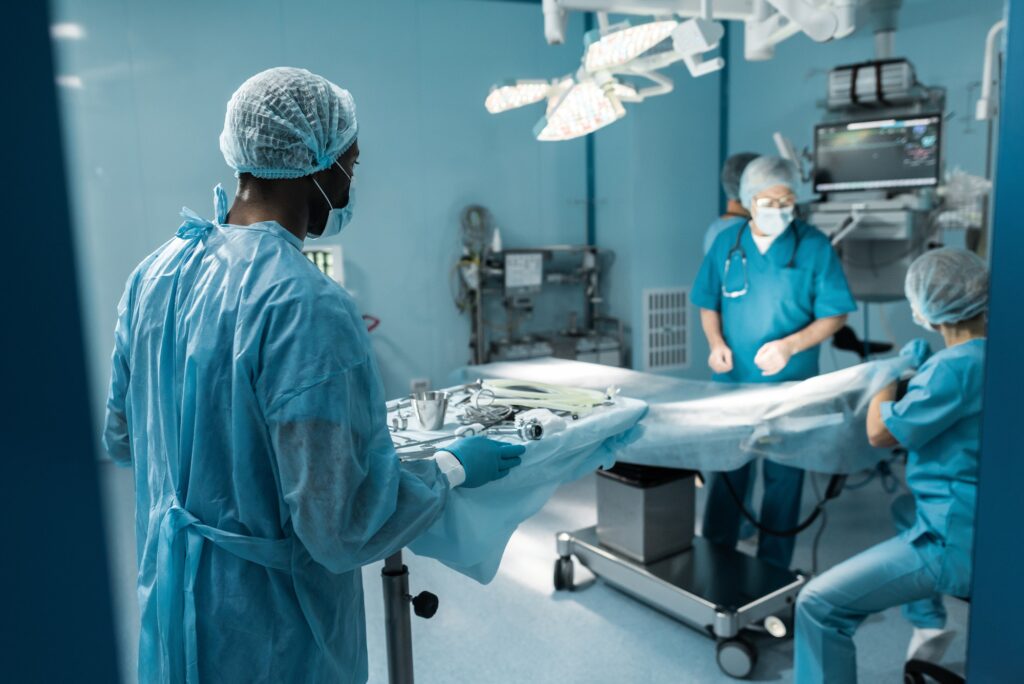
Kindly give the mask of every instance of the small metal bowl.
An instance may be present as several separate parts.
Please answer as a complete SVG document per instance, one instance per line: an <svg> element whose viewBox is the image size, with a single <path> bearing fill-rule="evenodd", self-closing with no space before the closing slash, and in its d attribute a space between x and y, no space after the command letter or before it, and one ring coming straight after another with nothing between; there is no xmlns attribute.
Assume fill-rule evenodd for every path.
<svg viewBox="0 0 1024 684"><path fill-rule="evenodd" d="M450 395L446 392L435 391L413 393L410 397L416 416L423 429L430 431L439 430L444 424Z"/></svg>

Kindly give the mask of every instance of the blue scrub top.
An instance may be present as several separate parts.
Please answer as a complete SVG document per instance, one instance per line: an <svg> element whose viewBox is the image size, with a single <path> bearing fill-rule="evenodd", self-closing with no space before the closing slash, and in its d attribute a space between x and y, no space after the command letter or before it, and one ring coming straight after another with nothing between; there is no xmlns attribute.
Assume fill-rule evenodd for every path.
<svg viewBox="0 0 1024 684"><path fill-rule="evenodd" d="M952 587L943 588L944 593L963 596L969 591L970 562L977 488L985 340L975 339L941 351L926 361L910 382L907 393L900 401L881 403L881 416L890 433L909 451L906 478L916 502L916 521L909 534L912 541L929 532L946 548L946 556L960 570L947 579L958 578Z"/></svg>
<svg viewBox="0 0 1024 684"><path fill-rule="evenodd" d="M748 220L744 217L731 215L717 217L709 226L705 234L703 246L703 250L705 255L709 253L718 235L727 229L735 225L742 225Z"/></svg>
<svg viewBox="0 0 1024 684"><path fill-rule="evenodd" d="M724 338L733 352L733 369L730 373L713 375L713 380L725 382L778 382L807 379L818 374L818 347L794 355L781 373L766 378L753 361L761 346L799 331L818 319L846 314L856 310L841 264L827 237L816 228L796 220L775 241L763 256L753 240L747 221L730 226L721 232L703 261L692 290L691 299L698 307L721 312ZM746 257L747 294L736 298L723 297L722 290L726 261L742 229L740 246ZM730 292L743 288L743 269L735 256L728 275ZM788 266L793 256L793 268Z"/></svg>

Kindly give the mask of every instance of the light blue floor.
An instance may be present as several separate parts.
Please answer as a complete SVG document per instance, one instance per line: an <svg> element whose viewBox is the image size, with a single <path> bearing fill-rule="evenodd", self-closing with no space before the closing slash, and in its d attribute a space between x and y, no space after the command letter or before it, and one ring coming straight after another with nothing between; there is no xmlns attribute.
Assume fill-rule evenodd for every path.
<svg viewBox="0 0 1024 684"><path fill-rule="evenodd" d="M523 525L510 542L498 577L484 587L428 559L407 555L413 594L426 588L441 597L441 607L436 617L429 621L413 618L416 675L419 682L636 682L665 683L733 681L718 670L713 641L599 582L579 592L555 594L552 587L555 533L595 524L593 476L563 487L540 513ZM123 650L125 672L134 672L134 651L138 629L134 595L134 553L130 473L102 465L113 540L114 580ZM830 504L828 525L819 551L823 569L891 535L889 504L891 497L875 482L862 489L847 492ZM856 635L860 681L899 681L910 630L895 608L869 621ZM378 564L364 570L371 682L386 682L382 604ZM760 659L751 680L791 682L792 642L760 637ZM964 603L950 600L950 626L960 631L947 656L947 661L962 669L967 613ZM794 566L810 569L810 548L816 526L799 538ZM804 489L808 502L814 497L809 485ZM577 580L586 573L577 564Z"/></svg>

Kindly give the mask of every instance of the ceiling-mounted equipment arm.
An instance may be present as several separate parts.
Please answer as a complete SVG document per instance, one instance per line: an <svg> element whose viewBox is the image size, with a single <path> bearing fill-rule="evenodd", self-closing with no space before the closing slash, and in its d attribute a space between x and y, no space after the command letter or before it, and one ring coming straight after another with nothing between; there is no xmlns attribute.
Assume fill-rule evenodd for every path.
<svg viewBox="0 0 1024 684"><path fill-rule="evenodd" d="M565 43L565 36L568 18L568 14L567 10L563 8L558 0L543 0L542 7L544 22L545 37L548 43L552 45L559 45Z"/></svg>
<svg viewBox="0 0 1024 684"><path fill-rule="evenodd" d="M981 95L976 106L976 119L980 121L990 120L998 114L998 91L993 87L998 80L997 65L999 49L998 39L1006 27L1006 20L1001 20L992 26L987 36L985 50L985 55L981 88Z"/></svg>
<svg viewBox="0 0 1024 684"><path fill-rule="evenodd" d="M682 23L693 35L704 33L718 21L738 20L745 23L745 55L748 60L768 60L774 55L774 46L802 31L815 41L822 42L847 36L856 29L855 12L859 0L829 0L824 3L816 3L812 0L678 0L543 0L546 36L549 43L564 43L567 13L573 11L597 13L605 33L608 13L662 17L674 16L689 20ZM694 77L720 69L723 63L718 57L705 61L701 55L707 51L681 50ZM897 5L899 0L887 0Z"/></svg>
<svg viewBox="0 0 1024 684"><path fill-rule="evenodd" d="M593 12L602 12L614 14L657 16L663 16L673 14L684 17L702 17L702 0L545 0L545 5L549 4L564 11ZM713 17L720 20L742 20L749 17L754 0L713 0Z"/></svg>
<svg viewBox="0 0 1024 684"><path fill-rule="evenodd" d="M839 27L839 22L836 12L831 9L825 9L814 6L803 0L767 0L767 3L773 7L788 20L794 23L815 42L824 42L834 38Z"/></svg>
<svg viewBox="0 0 1024 684"><path fill-rule="evenodd" d="M674 88L674 82L669 77L654 71L643 71L630 69L629 73L634 76L652 81L655 85L636 90L639 101L651 97L658 96L670 93Z"/></svg>

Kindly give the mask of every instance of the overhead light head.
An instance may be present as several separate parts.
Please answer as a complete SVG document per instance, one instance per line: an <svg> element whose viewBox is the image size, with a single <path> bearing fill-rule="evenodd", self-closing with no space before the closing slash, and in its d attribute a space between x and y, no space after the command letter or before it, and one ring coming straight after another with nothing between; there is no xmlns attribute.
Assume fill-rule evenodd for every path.
<svg viewBox="0 0 1024 684"><path fill-rule="evenodd" d="M589 72L611 69L624 65L643 54L669 37L678 25L676 20L660 20L632 26L625 22L602 36L600 28L589 31L584 37L585 48L584 67Z"/></svg>
<svg viewBox="0 0 1024 684"><path fill-rule="evenodd" d="M552 85L546 80L508 80L494 85L491 89L485 101L485 106L489 113L495 114L542 101L547 97Z"/></svg>
<svg viewBox="0 0 1024 684"><path fill-rule="evenodd" d="M625 110L611 87L604 89L591 80L575 84L568 89L534 128L535 137L541 141L562 141L584 136L612 123L625 116Z"/></svg>

